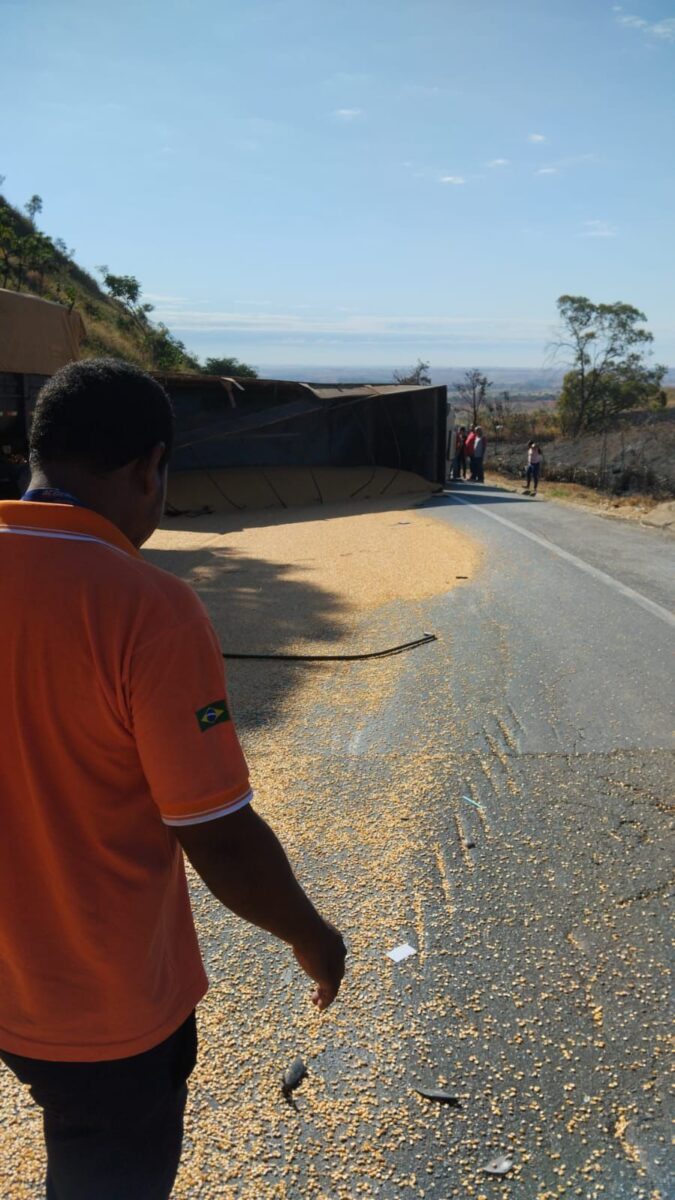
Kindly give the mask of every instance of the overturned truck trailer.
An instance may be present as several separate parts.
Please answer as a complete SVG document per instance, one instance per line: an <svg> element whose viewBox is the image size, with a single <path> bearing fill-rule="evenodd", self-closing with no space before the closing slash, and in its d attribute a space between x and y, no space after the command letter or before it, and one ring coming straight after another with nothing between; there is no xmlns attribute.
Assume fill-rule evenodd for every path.
<svg viewBox="0 0 675 1200"><path fill-rule="evenodd" d="M318 503L355 497L367 498L441 487L446 478L449 422L445 387L373 386L332 387L287 381L236 379L182 373L156 375L169 391L176 411L176 448L170 477L169 498L175 509L236 509ZM39 388L60 367L79 358L84 327L78 314L58 304L0 288L0 496L19 496L27 480L26 460L29 425Z"/></svg>
<svg viewBox="0 0 675 1200"><path fill-rule="evenodd" d="M59 304L7 289L0 289L0 499L19 495L28 478L26 463L29 424L37 396L41 387L56 370L79 357L84 328L79 315Z"/></svg>
<svg viewBox="0 0 675 1200"><path fill-rule="evenodd" d="M439 489L446 480L449 418L446 387L373 385L327 386L287 381L236 379L184 374L156 376L171 394L177 417L177 436L169 485L169 502L178 512L206 507L230 509L311 503Z"/></svg>

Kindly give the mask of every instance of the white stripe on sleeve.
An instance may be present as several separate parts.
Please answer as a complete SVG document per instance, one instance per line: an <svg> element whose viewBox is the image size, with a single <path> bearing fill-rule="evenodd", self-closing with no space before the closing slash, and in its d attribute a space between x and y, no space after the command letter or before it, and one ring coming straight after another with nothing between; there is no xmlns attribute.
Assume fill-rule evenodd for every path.
<svg viewBox="0 0 675 1200"><path fill-rule="evenodd" d="M181 817L167 817L162 814L162 822L168 826L177 827L205 823L235 812L249 804L254 796L251 788L243 797L233 803L222 806L204 813L186 815Z"/></svg>

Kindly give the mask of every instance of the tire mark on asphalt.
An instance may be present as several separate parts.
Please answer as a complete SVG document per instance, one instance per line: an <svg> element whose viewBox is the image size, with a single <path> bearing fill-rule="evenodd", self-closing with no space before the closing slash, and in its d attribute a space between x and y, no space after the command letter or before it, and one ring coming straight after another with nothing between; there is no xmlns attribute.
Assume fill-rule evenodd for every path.
<svg viewBox="0 0 675 1200"><path fill-rule="evenodd" d="M475 866L467 847L467 838L465 834L460 816L456 809L452 812L456 831L457 843L465 866L472 872Z"/></svg>
<svg viewBox="0 0 675 1200"><path fill-rule="evenodd" d="M449 870L442 847L438 842L434 847L435 859L442 890L444 894L447 906L447 914L451 915L454 909L454 899L449 877Z"/></svg>

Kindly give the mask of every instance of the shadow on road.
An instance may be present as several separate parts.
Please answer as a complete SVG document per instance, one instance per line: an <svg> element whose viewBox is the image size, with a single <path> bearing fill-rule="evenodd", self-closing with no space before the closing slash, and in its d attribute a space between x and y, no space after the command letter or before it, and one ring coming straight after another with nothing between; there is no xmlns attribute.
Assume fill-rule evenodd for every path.
<svg viewBox="0 0 675 1200"><path fill-rule="evenodd" d="M292 567L238 554L227 546L187 548L145 548L142 554L147 561L181 578L192 586L207 608L225 653L275 654L311 652L312 647L319 647L319 652L336 643L348 632L345 606L336 594L315 585L289 577ZM256 726L275 719L282 701L301 684L303 671L324 669L321 664L233 660L226 663L232 698L240 726Z"/></svg>
<svg viewBox="0 0 675 1200"><path fill-rule="evenodd" d="M390 497L384 496L366 500L355 498L326 503L283 508L276 506L264 509L244 508L238 515L230 510L217 511L198 516L180 514L176 516L164 515L161 528L168 530L231 533L274 525L285 525L371 514L381 512L403 512L424 503L429 497L429 491L417 491Z"/></svg>
<svg viewBox="0 0 675 1200"><path fill-rule="evenodd" d="M420 507L434 507L448 505L456 497L467 500L476 505L484 504L519 503L527 504L532 502L533 497L529 497L492 485L475 483L471 484L458 481L448 485L442 495L433 496Z"/></svg>

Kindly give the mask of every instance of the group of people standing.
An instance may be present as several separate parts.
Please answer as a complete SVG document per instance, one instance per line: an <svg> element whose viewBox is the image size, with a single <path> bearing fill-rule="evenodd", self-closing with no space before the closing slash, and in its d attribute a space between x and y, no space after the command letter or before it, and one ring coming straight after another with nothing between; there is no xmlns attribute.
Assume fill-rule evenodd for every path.
<svg viewBox="0 0 675 1200"><path fill-rule="evenodd" d="M452 480L466 479L468 469L470 481L484 483L484 466L487 444L481 425L474 425L467 431L463 425L456 431L452 471ZM527 451L526 483L524 494L537 495L540 472L543 459L541 445L530 440Z"/></svg>
<svg viewBox="0 0 675 1200"><path fill-rule="evenodd" d="M481 425L471 426L468 434L465 427L461 426L456 434L452 473L452 478L456 480L460 478L467 479L467 465L470 472L470 480L476 482L484 482L484 465L487 443Z"/></svg>

